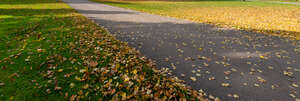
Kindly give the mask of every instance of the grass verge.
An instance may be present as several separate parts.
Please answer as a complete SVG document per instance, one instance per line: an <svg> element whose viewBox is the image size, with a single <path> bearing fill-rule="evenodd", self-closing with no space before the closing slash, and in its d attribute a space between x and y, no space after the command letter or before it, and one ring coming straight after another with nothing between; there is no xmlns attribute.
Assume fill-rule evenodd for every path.
<svg viewBox="0 0 300 101"><path fill-rule="evenodd" d="M180 18L202 23L207 23L217 25L223 27L232 27L238 29L260 32L267 34L275 35L279 36L288 37L292 39L300 39L300 18L299 20L300 12L300 6L296 5L280 4L264 2L254 1L249 2L233 1L180 1L176 2L164 1L137 1L107 0L91 0L93 1L100 2L105 4L127 8L159 15Z"/></svg>
<svg viewBox="0 0 300 101"><path fill-rule="evenodd" d="M27 100L33 101L38 100L55 100L53 101L68 100L125 100L133 99L140 100L207 100L203 98L204 94L188 88L181 84L179 80L162 76L160 72L154 69L152 63L143 57L136 51L128 47L127 44L119 41L109 34L104 29L99 27L91 21L79 14L63 2L55 0L1 0L0 5L0 85L0 100L14 100L18 101Z"/></svg>
<svg viewBox="0 0 300 101"><path fill-rule="evenodd" d="M261 1L274 1L287 2L300 2L299 0L258 0Z"/></svg>

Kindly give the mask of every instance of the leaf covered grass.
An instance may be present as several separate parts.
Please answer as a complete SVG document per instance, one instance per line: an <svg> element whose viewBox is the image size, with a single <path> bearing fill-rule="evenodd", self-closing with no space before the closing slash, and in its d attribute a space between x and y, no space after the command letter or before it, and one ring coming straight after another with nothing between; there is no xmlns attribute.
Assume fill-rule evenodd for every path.
<svg viewBox="0 0 300 101"><path fill-rule="evenodd" d="M177 1L173 2L167 1L136 1L106 0L91 0L107 4L127 8L150 13L179 18L186 19L197 22L203 23L207 23L217 25L223 27L227 27L253 31L260 32L267 34L275 35L279 36L288 37L292 39L300 39L300 18L299 20L300 12L300 6L296 5L281 4L265 2L255 1L248 2L234 1Z"/></svg>
<svg viewBox="0 0 300 101"><path fill-rule="evenodd" d="M11 100L19 101L26 100L32 101L37 100L52 100L56 101L65 100L110 100L127 100L131 99L140 100L207 100L203 98L205 94L189 89L182 84L179 79L162 76L158 70L154 69L154 65L144 57L140 56L139 52L127 46L127 44L117 40L105 30L86 18L79 14L63 2L54 0L1 0L0 5L0 85L0 101Z"/></svg>

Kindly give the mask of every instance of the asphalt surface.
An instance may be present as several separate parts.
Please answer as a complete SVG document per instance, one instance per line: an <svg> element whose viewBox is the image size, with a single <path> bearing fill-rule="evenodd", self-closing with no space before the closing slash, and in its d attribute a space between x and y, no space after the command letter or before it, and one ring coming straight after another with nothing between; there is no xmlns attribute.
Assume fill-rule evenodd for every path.
<svg viewBox="0 0 300 101"><path fill-rule="evenodd" d="M300 5L300 3L296 2L284 2L276 1L272 1L275 3L286 4L299 5Z"/></svg>
<svg viewBox="0 0 300 101"><path fill-rule="evenodd" d="M186 84L197 90L201 89L211 95L220 97L224 101L294 101L300 98L300 69L300 42L282 38L257 33L225 28L220 28L207 24L196 23L184 20L148 14L126 9L106 5L92 2L85 0L63 0L85 16L107 29L120 40L127 42L130 46L139 50L142 54L156 62L158 68L164 70L170 75L176 76L181 79L186 81Z"/></svg>

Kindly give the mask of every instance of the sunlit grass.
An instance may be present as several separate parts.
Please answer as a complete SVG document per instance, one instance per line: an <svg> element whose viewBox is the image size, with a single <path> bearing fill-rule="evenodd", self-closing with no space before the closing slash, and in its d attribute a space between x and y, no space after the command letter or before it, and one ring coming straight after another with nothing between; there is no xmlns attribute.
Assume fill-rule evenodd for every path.
<svg viewBox="0 0 300 101"><path fill-rule="evenodd" d="M92 0L96 1L111 5L123 7L150 13L179 18L186 19L198 22L218 25L224 27L233 27L239 29L252 30L250 31L262 32L267 34L278 35L286 37L290 37L291 39L295 39L295 35L300 40L300 7L296 5L278 4L274 3L262 2L252 2L230 1L188 1L184 2L154 1L129 1L107 0Z"/></svg>

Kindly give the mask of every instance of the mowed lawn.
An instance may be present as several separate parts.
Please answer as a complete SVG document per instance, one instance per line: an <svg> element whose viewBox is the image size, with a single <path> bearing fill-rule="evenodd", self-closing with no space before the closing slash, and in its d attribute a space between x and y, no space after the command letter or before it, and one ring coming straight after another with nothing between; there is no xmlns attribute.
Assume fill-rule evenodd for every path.
<svg viewBox="0 0 300 101"><path fill-rule="evenodd" d="M243 2L239 1L202 1L177 1L173 2L167 1L141 1L107 0L91 0L107 4L127 8L150 13L179 18L186 19L202 23L207 23L225 27L241 29L262 32L267 34L278 35L295 39L295 38L300 39L300 5L293 5L273 3L256 1Z"/></svg>
<svg viewBox="0 0 300 101"><path fill-rule="evenodd" d="M256 0L259 1L275 1L288 2L300 2L300 0Z"/></svg>
<svg viewBox="0 0 300 101"><path fill-rule="evenodd" d="M114 101L135 99L142 100L173 100L177 99L184 100L203 100L204 94L187 88L181 84L179 80L163 76L159 71L155 69L152 63L143 57L136 51L127 46L127 44L117 40L105 30L81 15L64 3L57 0L0 0L0 101L14 100L17 101L40 101L49 100L53 101L68 100L92 100L97 101L114 99Z"/></svg>

